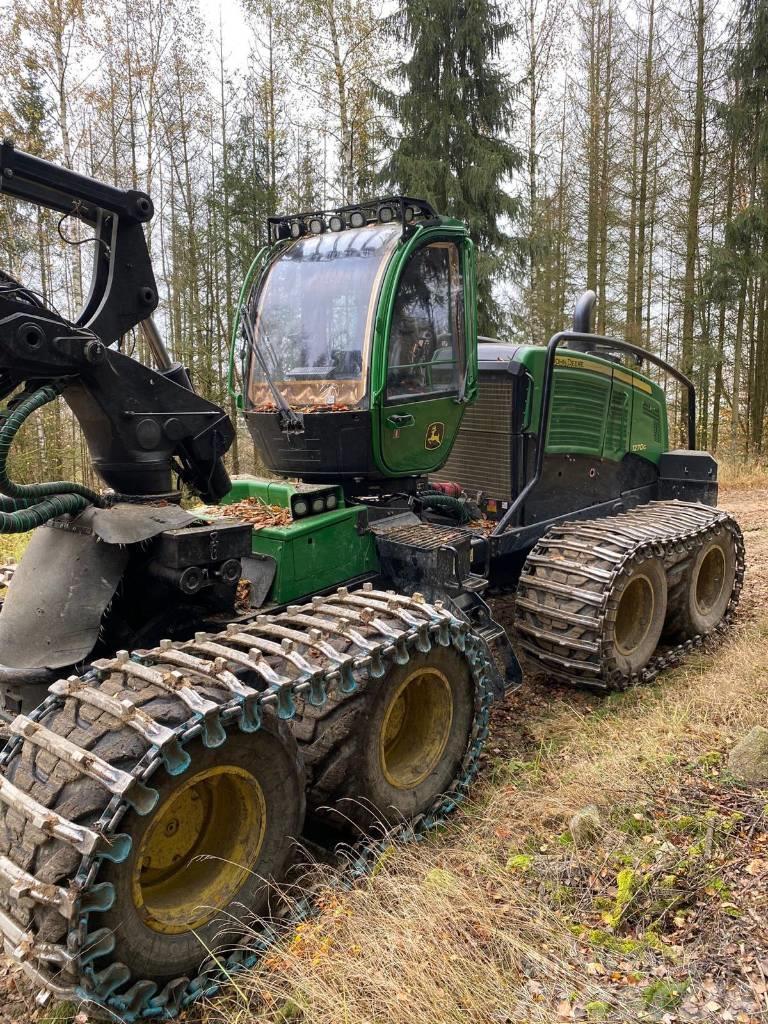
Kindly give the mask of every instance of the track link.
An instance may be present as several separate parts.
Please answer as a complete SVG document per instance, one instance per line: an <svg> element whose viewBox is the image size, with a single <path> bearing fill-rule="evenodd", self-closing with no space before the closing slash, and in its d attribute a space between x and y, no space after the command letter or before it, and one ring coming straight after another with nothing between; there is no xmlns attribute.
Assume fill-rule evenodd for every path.
<svg viewBox="0 0 768 1024"><path fill-rule="evenodd" d="M614 592L617 582L635 565L653 555L662 560L667 575L670 597L679 581L681 572L708 538L724 529L731 536L737 560L732 592L724 615L713 632L723 631L732 620L743 584L745 561L742 533L734 519L725 511L705 505L676 501L654 502L613 517L575 521L552 527L530 552L520 577L515 604L517 643L534 670L567 683L609 691L651 681L662 670L678 662L688 652L702 645L707 636L699 635L673 645L659 647L642 670L631 675L620 670L612 656L611 633L616 611Z"/></svg>
<svg viewBox="0 0 768 1024"><path fill-rule="evenodd" d="M151 979L138 977L111 956L116 941L108 929L98 927L98 913L109 910L116 897L112 885L99 879L103 861L123 862L131 851L131 837L119 829L128 808L148 814L157 800L151 777L162 766L171 776L185 772L191 763L186 745L199 737L207 748L222 745L233 728L248 733L260 730L264 713L290 721L306 703L319 708L332 696L351 694L384 678L390 664L405 664L413 651L428 652L433 645L456 648L467 659L475 684L475 714L471 738L453 784L423 816L401 825L380 841L365 840L349 854L346 875L350 879L365 873L383 843L412 838L443 820L463 800L477 772L479 755L487 734L491 695L487 646L438 602L374 590L368 583L361 591L342 590L276 615L231 624L222 634L198 634L187 643L162 642L158 648L96 662L86 675L57 681L44 702L28 716L19 715L11 727L12 739L0 755L0 932L4 947L50 995L87 1000L113 1018L171 1017L200 997L215 993L228 975L252 965L280 932L271 923L245 946L207 960L196 978L178 978L159 989ZM87 786L96 806L84 808L72 785ZM281 926L307 915L311 909L305 902Z"/></svg>

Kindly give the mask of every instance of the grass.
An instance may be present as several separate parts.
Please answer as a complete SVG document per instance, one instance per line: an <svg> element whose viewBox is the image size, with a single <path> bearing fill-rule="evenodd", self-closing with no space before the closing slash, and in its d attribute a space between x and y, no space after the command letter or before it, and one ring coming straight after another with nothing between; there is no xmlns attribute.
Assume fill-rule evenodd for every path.
<svg viewBox="0 0 768 1024"><path fill-rule="evenodd" d="M0 534L0 565L11 563L16 563L21 557L31 537L31 530L30 532L18 534Z"/></svg>
<svg viewBox="0 0 768 1024"><path fill-rule="evenodd" d="M429 843L400 849L364 884L347 893L325 888L320 916L299 928L290 943L275 953L211 1011L211 1019L243 1024L258 1011L264 1021L294 1020L309 1024L367 1024L424 1019L436 1024L470 1021L545 1022L567 1019L641 1020L676 1005L698 985L684 945L675 936L686 925L690 906L712 905L723 920L741 912L729 907L729 884L716 876L719 862L711 850L740 849L744 839L736 825L745 816L730 806L704 812L699 793L719 784L725 752L737 737L767 718L768 684L765 657L767 618L742 626L726 650L695 657L655 685L612 700L607 707L581 696L560 698L529 726L537 754L505 783L502 763L460 821ZM568 834L568 819L577 809L596 802L603 812L603 833L589 850L575 850Z"/></svg>
<svg viewBox="0 0 768 1024"><path fill-rule="evenodd" d="M757 947L748 929L755 889L744 888L744 864L768 864L768 850L752 848L766 832L767 793L747 793L728 779L727 752L736 740L768 717L767 612L759 607L738 623L726 646L693 656L652 685L604 699L560 690L534 689L512 699L520 704L497 724L489 746L493 754L470 806L439 835L425 843L392 851L369 879L346 893L321 882L321 912L207 1011L209 1021L242 1024L253 1019L321 1024L402 1024L421 1019L431 1023L545 1024L563 1020L660 1021L682 1009L686 1019L720 1020L707 1007L727 1004L748 983L740 973L740 951ZM590 804L599 805L600 832L586 848L578 848L568 831L571 815ZM725 490L768 486L768 472L762 466L727 465L722 470ZM767 1002L759 1013L736 1005L728 1019L752 1023L768 1014ZM763 581L762 565L751 565L751 591ZM711 995L725 970L728 996ZM755 555L762 541L762 527L748 536Z"/></svg>
<svg viewBox="0 0 768 1024"><path fill-rule="evenodd" d="M768 463L763 459L758 459L749 456L735 457L724 455L718 455L718 477L721 488L726 492L737 490L768 488Z"/></svg>
<svg viewBox="0 0 768 1024"><path fill-rule="evenodd" d="M719 650L694 656L650 686L600 700L590 695L534 687L512 699L512 727L497 714L490 759L470 805L444 829L423 843L389 850L367 880L344 892L319 868L312 877L320 909L317 916L302 925L256 969L244 975L201 1013L209 1023L406 1024L420 1019L435 1024L553 1024L561 1020L662 1021L678 1011L718 1004L711 996L715 969L737 971L756 943L747 931L750 907L739 871L749 859L760 862L752 846L764 832L768 793L746 793L728 779L727 751L739 737L768 718L767 609L759 608ZM760 466L721 464L725 490L768 486L768 470ZM600 827L594 841L580 848L569 833L572 813L592 803L600 809ZM737 1009L729 1019L753 1023L752 1013ZM762 526L749 542L759 545Z"/></svg>

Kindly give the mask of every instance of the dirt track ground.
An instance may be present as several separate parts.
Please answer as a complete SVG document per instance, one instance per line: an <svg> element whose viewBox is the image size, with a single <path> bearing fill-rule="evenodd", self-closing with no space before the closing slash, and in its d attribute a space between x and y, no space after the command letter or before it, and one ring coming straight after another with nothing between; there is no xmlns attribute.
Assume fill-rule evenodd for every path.
<svg viewBox="0 0 768 1024"><path fill-rule="evenodd" d="M370 919L372 934L377 910L377 891L353 893L345 912L331 911L340 938L328 938L324 950L336 943L339 952L323 965L299 955L277 966L281 976L274 986L263 970L253 983L254 1010L238 1007L209 1013L211 1021L287 1020L363 1022L458 1021L506 1022L599 1019L627 1022L643 1019L659 1021L722 1020L750 1024L768 1021L768 932L768 851L764 816L755 815L748 793L733 794L721 785L719 768L689 770L688 763L674 783L640 785L629 801L639 799L638 809L632 815L652 847L656 817L668 819L674 806L692 803L702 815L722 813L749 825L718 870L723 890L732 893L732 907L722 898L719 913L710 912L705 886L697 896L698 906L683 912L669 925L671 948L681 949L680 969L663 956L649 966L652 951L645 947L640 964L628 937L617 948L595 952L593 939L580 938L574 962L564 964L562 978L554 978L548 955L562 956L554 947L531 956L522 976L530 990L529 1002L504 1016L485 1011L465 994L454 1006L450 978L442 980L438 996L423 994L424 998L443 1000L445 1006L433 1013L422 1005L418 978L405 1006L382 990L376 1008L369 998L359 1005L349 987L360 974L375 974L383 943L402 939L403 922L390 924L397 931L370 936L375 945L369 952L363 933ZM603 700L590 694L536 684L525 687L495 711L492 737L486 757L487 779L478 808L457 825L458 839L448 838L444 849L419 848L420 863L412 864L414 853L405 851L404 881L413 869L428 879L437 871L469 876L474 869L461 862L462 844L489 841L509 852L518 850L521 889L530 881L529 866L553 861L544 829L561 835L563 818L583 796L579 787L595 784L589 772L598 771L605 749L591 751L579 734L594 732L596 745L615 726L617 736L635 713L644 714L649 697L628 694ZM748 555L747 578L734 637L713 654L694 657L689 664L666 675L658 687L665 700L694 679L697 694L719 678L749 670L765 676L761 638L768 634L768 489L723 493L720 504L736 515L744 530ZM34 992L16 964L0 958L0 1023L40 1019L43 1015L35 1007ZM617 906L615 870L604 863L605 886L601 884L601 868L584 860L577 885L571 858L567 885L577 894L584 921L589 921L586 905ZM275 1016L275 1000L296 989L309 993L313 1011L296 1018ZM700 717L670 725L670 731L679 727L705 742L710 739ZM642 975L645 994L658 979L660 996L635 1001L641 1010L629 1009ZM448 928L436 947L446 963L456 958ZM564 778L560 789L552 793L552 757L561 758ZM504 897L487 882L489 907L505 909ZM757 713L768 719L765 686L760 683ZM626 777L605 780L607 789L628 785ZM459 914L460 893L450 898L451 914ZM351 975L339 961L360 958ZM345 1011L334 1016L334 1000L343 996ZM761 663L741 662L745 652L755 652ZM549 914L542 883L540 917ZM423 956L432 937L430 931L421 935ZM431 926L415 919L410 922L415 931ZM520 993L520 977L514 976L516 999ZM590 986L601 998L588 1001ZM540 941L555 942L546 930ZM546 744L560 744L555 756ZM619 777L627 765L617 759ZM390 881L384 878L376 884L384 890ZM396 891L398 901L405 902L402 888ZM521 918L520 929L528 928L528 918ZM670 738L670 749L677 745L678 736ZM562 859L557 856L557 870L562 871ZM584 778L571 779L574 770ZM468 840L460 830L471 830ZM478 1000L482 985L475 984ZM704 846L713 841L704 834ZM88 1019L80 1013L78 1024Z"/></svg>

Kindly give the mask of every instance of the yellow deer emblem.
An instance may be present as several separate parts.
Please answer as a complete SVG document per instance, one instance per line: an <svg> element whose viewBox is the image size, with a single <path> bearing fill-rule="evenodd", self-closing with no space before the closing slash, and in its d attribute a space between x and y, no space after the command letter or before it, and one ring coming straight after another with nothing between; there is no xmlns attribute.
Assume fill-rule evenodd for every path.
<svg viewBox="0 0 768 1024"><path fill-rule="evenodd" d="M425 439L425 448L428 450L434 450L440 447L443 441L445 428L444 423L440 422L432 422L427 428Z"/></svg>

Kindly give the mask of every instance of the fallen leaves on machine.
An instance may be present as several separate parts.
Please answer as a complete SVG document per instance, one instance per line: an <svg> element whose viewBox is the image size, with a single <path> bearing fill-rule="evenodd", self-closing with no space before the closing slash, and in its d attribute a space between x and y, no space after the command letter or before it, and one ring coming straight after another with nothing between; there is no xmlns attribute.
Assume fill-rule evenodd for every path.
<svg viewBox="0 0 768 1024"><path fill-rule="evenodd" d="M255 529L260 529L266 527L281 527L289 525L292 521L291 509L277 505L271 505L258 498L249 498L230 504L207 507L201 510L203 514L217 517L231 517L250 524Z"/></svg>
<svg viewBox="0 0 768 1024"><path fill-rule="evenodd" d="M293 404L291 407L293 412L300 413L310 413L347 412L352 410L350 404L338 403L302 404ZM277 406L273 403L266 403L253 408L253 412L260 413L276 413L279 411Z"/></svg>

